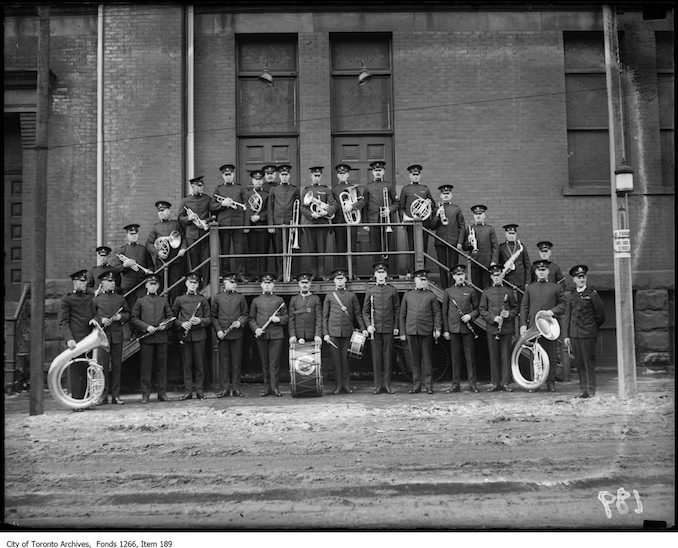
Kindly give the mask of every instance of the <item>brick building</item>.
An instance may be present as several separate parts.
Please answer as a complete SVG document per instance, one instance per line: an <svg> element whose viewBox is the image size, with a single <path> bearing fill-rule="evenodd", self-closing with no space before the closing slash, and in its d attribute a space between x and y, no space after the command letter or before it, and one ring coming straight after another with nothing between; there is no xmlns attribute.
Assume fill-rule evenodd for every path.
<svg viewBox="0 0 678 548"><path fill-rule="evenodd" d="M245 170L271 162L290 162L295 185L308 184L308 166L326 165L328 182L334 178L330 167L344 160L354 167L353 181L368 181L367 163L382 158L398 192L408 181L405 167L415 162L424 165L422 182L434 189L445 181L454 184L454 198L469 219L471 204L487 204L489 224L520 223L520 239L535 259L538 240L555 242L553 259L565 270L581 261L591 266L590 284L600 289L610 312L601 352L614 353L613 257L602 4L483 4L413 3L389 10L381 3L342 3L232 2L220 4L172 5L68 4L51 9L47 277L55 288L76 267L94 265L94 247L124 242L123 225L140 222L142 241L157 216L152 204L161 197L179 205L191 176L204 175L208 193L220 183L219 165L233 161L245 182ZM637 320L637 350L644 363L673 361L674 242L674 10L643 10L641 3L616 7L622 54L627 162L635 170L635 191L629 198ZM34 181L35 91L38 19L33 8L5 8L4 27L5 290L8 301L16 300L31 268L31 187ZM364 67L372 79L358 87L357 77ZM265 69L273 76L273 86L258 78Z"/></svg>

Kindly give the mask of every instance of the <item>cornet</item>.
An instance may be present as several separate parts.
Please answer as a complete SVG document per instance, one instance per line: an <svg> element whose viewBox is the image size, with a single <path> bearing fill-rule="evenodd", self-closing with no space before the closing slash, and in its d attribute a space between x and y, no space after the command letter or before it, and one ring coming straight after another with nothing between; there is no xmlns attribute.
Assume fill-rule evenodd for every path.
<svg viewBox="0 0 678 548"><path fill-rule="evenodd" d="M446 215L444 207L444 204L441 202L436 213L436 214L440 219L442 225L446 226L449 224L449 220Z"/></svg>
<svg viewBox="0 0 678 548"><path fill-rule="evenodd" d="M477 240L473 226L469 226L468 242L472 247L473 252L477 252L478 250Z"/></svg>
<svg viewBox="0 0 678 548"><path fill-rule="evenodd" d="M159 237L155 239L154 246L157 251L158 249L158 257L162 260L166 260L170 253L170 249L177 249L181 244L181 235L177 230L173 230L168 236Z"/></svg>
<svg viewBox="0 0 678 548"><path fill-rule="evenodd" d="M222 205L229 207L233 209L240 207L244 210L247 208L246 204L239 203L232 199L233 198L224 197L218 194L214 194L215 199Z"/></svg>
<svg viewBox="0 0 678 548"><path fill-rule="evenodd" d="M134 263L131 266L132 270L137 271L141 270L147 275L152 274L153 270L144 267L140 265L135 261L120 253L116 253L117 256L121 262L125 262L130 260Z"/></svg>
<svg viewBox="0 0 678 548"><path fill-rule="evenodd" d="M347 224L357 224L361 222L361 214L360 210L354 210L353 206L358 200L362 198L357 196L356 185L349 187L338 195L341 204L344 217Z"/></svg>
<svg viewBox="0 0 678 548"><path fill-rule="evenodd" d="M203 230L208 231L209 227L208 223L204 220L199 218L200 217L195 217L192 221L197 227ZM196 213L191 209L185 206L184 207L188 215L191 215Z"/></svg>
<svg viewBox="0 0 678 548"><path fill-rule="evenodd" d="M318 198L314 196L312 191L308 191L304 197L303 201L304 205L310 207L310 210L320 216L326 217L330 219L334 219L334 215L328 217L329 205Z"/></svg>

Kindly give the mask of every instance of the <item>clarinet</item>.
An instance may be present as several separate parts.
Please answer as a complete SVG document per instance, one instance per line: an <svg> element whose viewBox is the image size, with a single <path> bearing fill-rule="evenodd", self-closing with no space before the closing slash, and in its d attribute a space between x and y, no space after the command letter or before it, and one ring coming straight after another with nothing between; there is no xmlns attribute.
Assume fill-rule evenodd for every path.
<svg viewBox="0 0 678 548"><path fill-rule="evenodd" d="M374 299L372 294L370 297L370 319L371 325L374 329L375 326L374 319ZM373 340L374 338L374 331L373 331L370 338Z"/></svg>
<svg viewBox="0 0 678 548"><path fill-rule="evenodd" d="M192 323L188 329L184 329L182 336L180 337L179 344L184 344L184 340L190 331L192 327ZM197 313L202 303L203 302L199 302L196 308L191 316L188 321L190 322L193 318L197 317Z"/></svg>
<svg viewBox="0 0 678 548"><path fill-rule="evenodd" d="M498 323L497 332L495 336L495 340L500 340L500 333L504 322L504 318L503 318L500 313ZM505 304L507 299L507 295L505 293L504 298L501 310L503 312L505 308Z"/></svg>
<svg viewBox="0 0 678 548"><path fill-rule="evenodd" d="M478 339L478 336L472 325L471 321L467 321L469 322L464 322L465 324L473 335L474 335L474 339ZM460 316L460 320L464 314L463 312L455 300L456 299L451 299L457 310Z"/></svg>
<svg viewBox="0 0 678 548"><path fill-rule="evenodd" d="M166 325L170 323L176 319L176 317L172 317L170 318L165 320L159 323L156 327L156 329L162 326ZM140 337L139 337L135 340L140 340L151 335L157 333L146 333Z"/></svg>

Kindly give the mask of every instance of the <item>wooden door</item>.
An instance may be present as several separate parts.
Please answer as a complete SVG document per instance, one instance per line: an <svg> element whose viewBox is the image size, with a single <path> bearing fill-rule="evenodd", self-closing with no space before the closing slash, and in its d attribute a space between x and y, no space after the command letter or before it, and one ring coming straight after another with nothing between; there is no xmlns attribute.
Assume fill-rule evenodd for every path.
<svg viewBox="0 0 678 548"><path fill-rule="evenodd" d="M5 301L11 301L18 300L21 290L22 258L22 179L20 171L5 171L4 176L4 279Z"/></svg>
<svg viewBox="0 0 678 548"><path fill-rule="evenodd" d="M262 138L253 137L239 139L238 170L238 180L241 185L249 186L249 171L262 168L266 164L278 165L283 164L288 164L292 166L289 182L299 188L300 180L307 181L300 175L298 156L298 146L296 137L270 137Z"/></svg>

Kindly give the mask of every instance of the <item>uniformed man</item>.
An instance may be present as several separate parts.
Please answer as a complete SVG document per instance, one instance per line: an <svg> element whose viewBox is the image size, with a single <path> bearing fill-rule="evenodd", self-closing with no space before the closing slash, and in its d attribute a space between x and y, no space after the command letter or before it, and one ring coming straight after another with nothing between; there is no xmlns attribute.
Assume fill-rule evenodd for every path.
<svg viewBox="0 0 678 548"><path fill-rule="evenodd" d="M219 385L217 397L222 398L231 394L236 397L245 397L241 390L241 378L242 350L244 335L244 329L249 319L249 309L245 296L237 292L238 273L231 272L224 275L222 279L223 291L217 294L211 301L211 308L212 324L218 340L219 370Z"/></svg>
<svg viewBox="0 0 678 548"><path fill-rule="evenodd" d="M498 262L498 241L494 227L486 223L485 218L488 207L482 204L478 204L471 207L474 219L473 224L466 228L464 249L471 252L471 257L476 261L486 268ZM469 266L471 273L471 282L482 291L484 289L490 285L490 277L485 269L482 268L475 263L470 262Z"/></svg>
<svg viewBox="0 0 678 548"><path fill-rule="evenodd" d="M383 227L368 227L370 238L370 251L375 253L373 258L375 262L388 260L387 253L395 250L394 243L393 230L389 223L397 222L396 214L399 206L392 183L384 180L385 174L385 161L374 161L369 164L371 171L372 180L363 189L364 200L366 204L363 210L363 222L374 223L381 223Z"/></svg>
<svg viewBox="0 0 678 548"><path fill-rule="evenodd" d="M264 175L263 189L270 193L273 188L278 185L277 178L279 170L278 166L271 164L266 164L261 169Z"/></svg>
<svg viewBox="0 0 678 548"><path fill-rule="evenodd" d="M350 223L356 218L362 219L360 212L366 204L361 186L349 182L351 166L345 163L341 163L335 166L337 182L332 189L332 193L337 206L338 211L332 223L337 224ZM335 251L338 255L335 259L335 264L342 268L348 269L348 256L347 229L350 234L351 253L358 251L358 227L334 227L335 243ZM356 261L353 256L351 260L351 273L357 278ZM344 198L349 198L342 200L342 193Z"/></svg>
<svg viewBox="0 0 678 548"><path fill-rule="evenodd" d="M244 230L247 235L247 252L255 256L247 261L248 276L249 280L256 280L266 270L268 247L268 233L266 229L257 227L268 225L268 193L263 187L263 171L257 169L249 172L251 185L247 190L248 214L246 218L246 224L250 227Z"/></svg>
<svg viewBox="0 0 678 548"><path fill-rule="evenodd" d="M562 285L548 281L550 261L540 259L532 263L538 280L527 285L520 307L520 337L524 334L529 327L533 326L537 312L544 310L547 316L557 318L565 313L566 299ZM547 353L551 366L547 379L547 392L555 392L556 348L556 342L542 337L540 344Z"/></svg>
<svg viewBox="0 0 678 548"><path fill-rule="evenodd" d="M300 199L298 187L290 183L291 169L293 168L288 164L279 165L278 171L280 183L272 187L268 194L267 210L268 220L269 224L291 226L294 214L294 202ZM268 232L275 235L276 243L276 247L281 253L283 249L289 251L288 247L289 241L289 231L288 234L288 241L283 241L283 232L282 228L269 228ZM276 260L276 267L278 272L285 272L282 257ZM298 263L298 259L294 259L289 269L289 273L293 272L294 267ZM301 221L299 209L297 224Z"/></svg>
<svg viewBox="0 0 678 548"><path fill-rule="evenodd" d="M303 344L308 341L312 340L316 343L322 343L322 304L319 296L314 294L310 291L313 275L307 272L301 272L294 278L298 281L299 290L299 294L292 296L289 305L289 342L291 346L297 343Z"/></svg>
<svg viewBox="0 0 678 548"><path fill-rule="evenodd" d="M287 309L283 298L273 294L276 276L272 273L265 272L260 276L262 294L252 300L249 313L249 325L256 338L256 342L263 372L264 390L261 394L262 397L273 395L279 397L283 396L279 389L279 375L280 361L284 340L284 331L283 326L287 324L289 319Z"/></svg>
<svg viewBox="0 0 678 548"><path fill-rule="evenodd" d="M63 338L66 342L68 349L72 350L76 348L77 343L89 335L92 330L89 323L94 316L93 294L86 291L87 277L87 269L77 271L70 275L73 285L73 290L62 297L59 307L59 328ZM71 396L76 399L83 399L87 388L87 363L78 362L68 367L69 381Z"/></svg>
<svg viewBox="0 0 678 548"><path fill-rule="evenodd" d="M399 197L399 208L404 222L409 223L413 223L414 217L412 210L412 204L419 199L428 200L431 207L431 214L423 219L423 226L430 229L431 219L433 212L433 197L428 186L421 183L421 172L424 168L418 164L414 164L407 167L409 174L410 183L404 186ZM414 251L414 243L413 224L405 225L408 243L408 250ZM414 264L414 256L408 257L408 274L412 272ZM425 231L423 234L423 249L425 252L428 248L428 235Z"/></svg>
<svg viewBox="0 0 678 548"><path fill-rule="evenodd" d="M565 278L559 265L551 261L553 243L549 241L541 241L536 244L539 251L539 259L545 261L549 261L549 268L548 281L558 283L564 286ZM531 270L531 282L538 280L534 266Z"/></svg>
<svg viewBox="0 0 678 548"><path fill-rule="evenodd" d="M433 394L432 363L432 348L433 340L440 338L442 326L442 317L440 305L435 295L427 288L429 271L425 269L414 271L414 280L415 288L405 293L401 302L400 315L400 340L407 340L412 359L413 387L407 392L412 393L420 393L423 386L428 394Z"/></svg>
<svg viewBox="0 0 678 548"><path fill-rule="evenodd" d="M599 329L605 321L605 312L602 300L595 290L587 286L588 265L581 264L570 268L569 273L573 280L575 289L568 298L563 323L563 330L564 344L572 350L579 375L581 392L577 397L584 398L595 396L596 390L596 340Z"/></svg>
<svg viewBox="0 0 678 548"><path fill-rule="evenodd" d="M139 231L140 225L136 223L130 223L123 227L126 234L127 243L119 248L116 254L117 259L114 263L114 270L118 270L121 275L120 288L128 304L128 309L132 308L137 298L145 294L145 290L143 282L146 275L152 272L153 266L149 252L144 245L139 244Z"/></svg>
<svg viewBox="0 0 678 548"><path fill-rule="evenodd" d="M459 263L459 254L455 251L463 249L465 233L465 220L460 207L452 202L453 184L443 184L438 187L441 201L432 218L431 228L435 231L437 236L444 240L448 245L436 239L434 243L438 260L445 268L439 265L440 281L442 289L448 288L451 274L451 267Z"/></svg>
<svg viewBox="0 0 678 548"><path fill-rule="evenodd" d="M261 167L264 174L264 180L263 189L268 193L269 197L272 190L278 186L277 177L279 173L279 167L272 164L268 164ZM275 232L268 229L266 234L267 248L267 254L270 253L276 254L282 252L283 247L278 247ZM277 258L271 258L272 263L270 267L274 269L277 263ZM268 223L273 224L270 218L268 216ZM282 270L277 271L282 272Z"/></svg>
<svg viewBox="0 0 678 548"><path fill-rule="evenodd" d="M209 246L208 239L203 237L208 233L211 218L210 205L212 198L204 192L204 175L190 179L191 193L184 198L178 219L184 230L189 258L188 271L192 271L200 264L209 258ZM201 278L209 282L209 263L200 270ZM203 239L196 245L191 248L191 246L201 238Z"/></svg>
<svg viewBox="0 0 678 548"><path fill-rule="evenodd" d="M330 353L334 367L334 372L336 387L333 394L353 392L350 386L350 366L348 358L348 351L350 340L356 324L366 337L367 333L365 324L361 313L359 301L355 293L346 289L347 271L340 268L332 271L331 276L335 286L334 290L326 295L323 305L323 340L331 345Z"/></svg>
<svg viewBox="0 0 678 548"><path fill-rule="evenodd" d="M178 220L171 218L171 210L172 204L166 200L159 200L154 203L159 221L153 224L146 240L146 248L154 263L154 271L158 271L163 265L167 270L167 287L171 287L168 294L168 300L171 304L181 291L179 284L172 288L179 280L185 271L184 257L187 246L183 227ZM158 280L162 288L164 280L164 270ZM159 237L166 243L156 247ZM175 238L173 246L169 240L170 234ZM176 234L179 234L179 246L176 247Z"/></svg>
<svg viewBox="0 0 678 548"><path fill-rule="evenodd" d="M460 383L461 377L462 349L465 360L469 392L478 392L476 381L476 363L474 339L476 334L472 323L479 315L478 306L479 300L477 291L466 282L465 277L466 266L459 264L453 266L451 270L454 284L446 289L443 295L442 307L443 339L450 341L450 353L452 365L452 387L445 392L450 393L456 393L461 391Z"/></svg>
<svg viewBox="0 0 678 548"><path fill-rule="evenodd" d="M517 238L518 224L512 223L503 226L505 233L505 242L499 245L499 256L498 263L502 266L502 270L505 271L504 280L516 286L523 292L529 280L531 269L531 264L528 252L522 244ZM519 307L522 299L522 292L516 292L517 301Z"/></svg>
<svg viewBox="0 0 678 548"><path fill-rule="evenodd" d="M206 327L211 324L211 312L208 299L197 292L201 281L200 275L196 273L188 273L185 283L187 290L185 294L177 297L172 306L172 316L176 317L175 325L179 331L178 336L181 347L184 387L179 400L192 399L194 389L197 399L205 399L203 389L205 354L205 347L207 336Z"/></svg>
<svg viewBox="0 0 678 548"><path fill-rule="evenodd" d="M362 315L368 331L371 344L371 355L373 370L374 385L373 394L387 393L394 394L395 392L391 386L391 379L394 343L394 337L399 335L400 300L396 288L386 282L388 275L388 266L386 262L381 261L372 265L376 284L367 288L363 302Z"/></svg>
<svg viewBox="0 0 678 548"><path fill-rule="evenodd" d="M303 189L301 207L302 223L304 227L302 233L302 251L306 253L316 253L311 259L311 270L315 279L323 279L325 275L325 263L323 255L325 251L330 229L330 222L337 210L337 205L330 189L321 182L323 167L314 165L310 170L312 184Z"/></svg>
<svg viewBox="0 0 678 548"><path fill-rule="evenodd" d="M236 169L234 164L225 164L219 167L223 181L215 190L209 208L212 213L216 214L217 221L220 227L243 227L246 223L247 193L245 188L235 181ZM227 228L219 231L221 255L227 255L231 254L239 255L243 254L244 248L243 228ZM244 281L245 270L243 257L221 259L221 271L231 270L237 273L239 281Z"/></svg>
<svg viewBox="0 0 678 548"><path fill-rule="evenodd" d="M499 263L490 267L491 286L483 291L480 300L479 309L480 315L486 322L486 335L490 361L492 387L487 391L504 391L511 392L511 345L514 332L514 322L519 310L516 298L512 289L503 284L502 267Z"/></svg>
<svg viewBox="0 0 678 548"><path fill-rule="evenodd" d="M101 292L101 286L98 281L101 274L106 271L112 270L116 273L120 273L122 270L122 264L120 263L114 266L111 262L111 255L112 249L107 246L100 246L96 248L97 258L97 264L87 273L87 289L93 291L95 296Z"/></svg>
<svg viewBox="0 0 678 548"><path fill-rule="evenodd" d="M142 403L149 403L151 393L153 369L155 369L158 401L169 401L167 394L167 374L168 334L173 322L171 309L167 298L159 294L160 282L159 276L155 274L147 275L145 286L147 294L135 302L131 317L131 323L141 335L138 339L140 346L140 382L142 394Z"/></svg>
<svg viewBox="0 0 678 548"><path fill-rule="evenodd" d="M123 330L122 326L127 322L130 316L130 310L124 297L116 292L116 284L117 274L111 269L101 273L98 280L101 284L102 290L100 294L94 298L94 318L102 327L107 336L109 345L109 350L101 350L100 358L105 378L105 388L98 405L106 404L109 392L111 394L111 403L122 405L124 402L120 397L122 360Z"/></svg>

